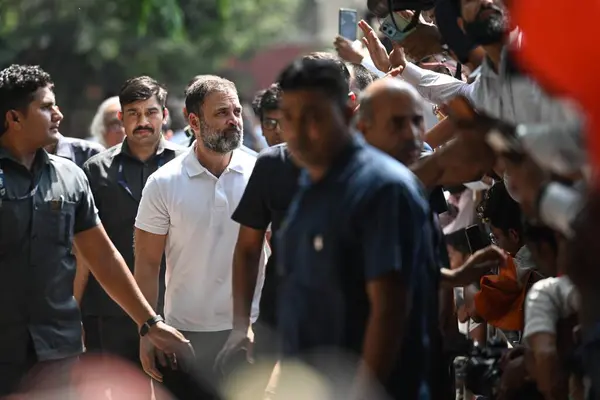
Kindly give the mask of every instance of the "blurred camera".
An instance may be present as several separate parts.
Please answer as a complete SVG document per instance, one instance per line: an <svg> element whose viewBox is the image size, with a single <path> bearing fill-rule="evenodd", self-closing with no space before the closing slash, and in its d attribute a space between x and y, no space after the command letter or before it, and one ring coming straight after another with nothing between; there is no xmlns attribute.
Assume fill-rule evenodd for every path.
<svg viewBox="0 0 600 400"><path fill-rule="evenodd" d="M498 339L499 340L491 340L486 347L482 347L474 343L467 357L460 357L456 359L454 363L455 373L458 382L471 392L491 400L495 398L498 394L501 375L500 362L502 356L507 349L506 343Z"/></svg>

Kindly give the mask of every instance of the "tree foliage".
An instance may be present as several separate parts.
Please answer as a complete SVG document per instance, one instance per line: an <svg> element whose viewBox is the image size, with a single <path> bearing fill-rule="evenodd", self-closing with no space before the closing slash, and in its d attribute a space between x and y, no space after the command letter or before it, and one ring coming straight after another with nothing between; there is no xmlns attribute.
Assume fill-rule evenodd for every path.
<svg viewBox="0 0 600 400"><path fill-rule="evenodd" d="M226 58L247 54L272 42L293 38L297 33L295 19L301 0L0 0L0 63L2 67L12 63L39 64L53 76L62 108L80 106L87 87L93 85L103 88L105 93L114 93L125 79L134 75L148 74L167 84L170 88L181 88L193 75L217 71Z"/></svg>

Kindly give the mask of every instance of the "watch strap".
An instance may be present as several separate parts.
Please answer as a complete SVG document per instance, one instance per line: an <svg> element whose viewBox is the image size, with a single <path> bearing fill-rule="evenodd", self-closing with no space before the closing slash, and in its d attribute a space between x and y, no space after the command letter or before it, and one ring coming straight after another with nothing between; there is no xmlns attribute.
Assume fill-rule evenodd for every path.
<svg viewBox="0 0 600 400"><path fill-rule="evenodd" d="M147 320L141 327L139 332L140 336L144 336L149 332L150 328L160 322L164 322L164 321L163 317L159 315L155 315Z"/></svg>

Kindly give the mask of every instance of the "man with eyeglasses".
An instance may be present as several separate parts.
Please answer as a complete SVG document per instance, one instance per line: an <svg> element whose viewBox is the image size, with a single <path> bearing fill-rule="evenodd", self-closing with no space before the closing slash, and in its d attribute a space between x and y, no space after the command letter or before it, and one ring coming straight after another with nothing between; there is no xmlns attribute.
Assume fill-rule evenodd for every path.
<svg viewBox="0 0 600 400"><path fill-rule="evenodd" d="M122 123L126 136L123 142L93 157L84 164L84 171L88 177L96 205L109 237L123 256L131 271L134 267L133 236L134 224L143 188L149 176L162 166L183 152L185 148L164 140L161 130L168 116L166 106L167 91L157 82L146 75L128 80L121 89L119 96L122 111L117 116ZM114 301L111 300L84 266L78 267L75 291L76 298L81 299L86 346L89 351L95 351L117 355L135 364L139 364L139 337L136 328ZM163 260L160 284L159 306L155 309L161 314L164 289L164 271L165 265Z"/></svg>
<svg viewBox="0 0 600 400"><path fill-rule="evenodd" d="M267 89L258 93L253 102L253 109L255 114L260 120L262 132L269 146L274 146L283 142L281 138L281 131L279 122L281 118L281 112L279 109L279 98L281 92L277 83L274 83Z"/></svg>

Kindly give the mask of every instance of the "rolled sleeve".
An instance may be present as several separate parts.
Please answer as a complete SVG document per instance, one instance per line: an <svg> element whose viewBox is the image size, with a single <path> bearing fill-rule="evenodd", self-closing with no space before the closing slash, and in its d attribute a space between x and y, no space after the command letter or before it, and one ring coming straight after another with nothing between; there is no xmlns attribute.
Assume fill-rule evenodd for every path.
<svg viewBox="0 0 600 400"><path fill-rule="evenodd" d="M377 193L368 208L368 212L362 217L363 233L362 241L364 252L365 277L368 281L379 278L391 272L398 272L404 277L409 277L412 273L415 260L415 250L418 246L419 234L419 225L423 225L425 221L419 221L418 212L406 189L401 184L394 184L384 188Z"/></svg>
<svg viewBox="0 0 600 400"><path fill-rule="evenodd" d="M582 194L575 189L556 182L551 182L545 189L540 200L539 211L540 218L544 223L560 232L568 237L573 237L572 225L583 206Z"/></svg>
<svg viewBox="0 0 600 400"><path fill-rule="evenodd" d="M135 223L135 227L147 232L158 235L165 235L169 232L170 220L167 206L161 191L159 182L151 176L148 180L143 190L141 199Z"/></svg>
<svg viewBox="0 0 600 400"><path fill-rule="evenodd" d="M100 219L98 215L98 211L96 208L92 192L87 178L83 172L81 172L81 176L79 180L82 188L81 195L75 209L74 228L74 233L76 234L93 228L100 224Z"/></svg>

